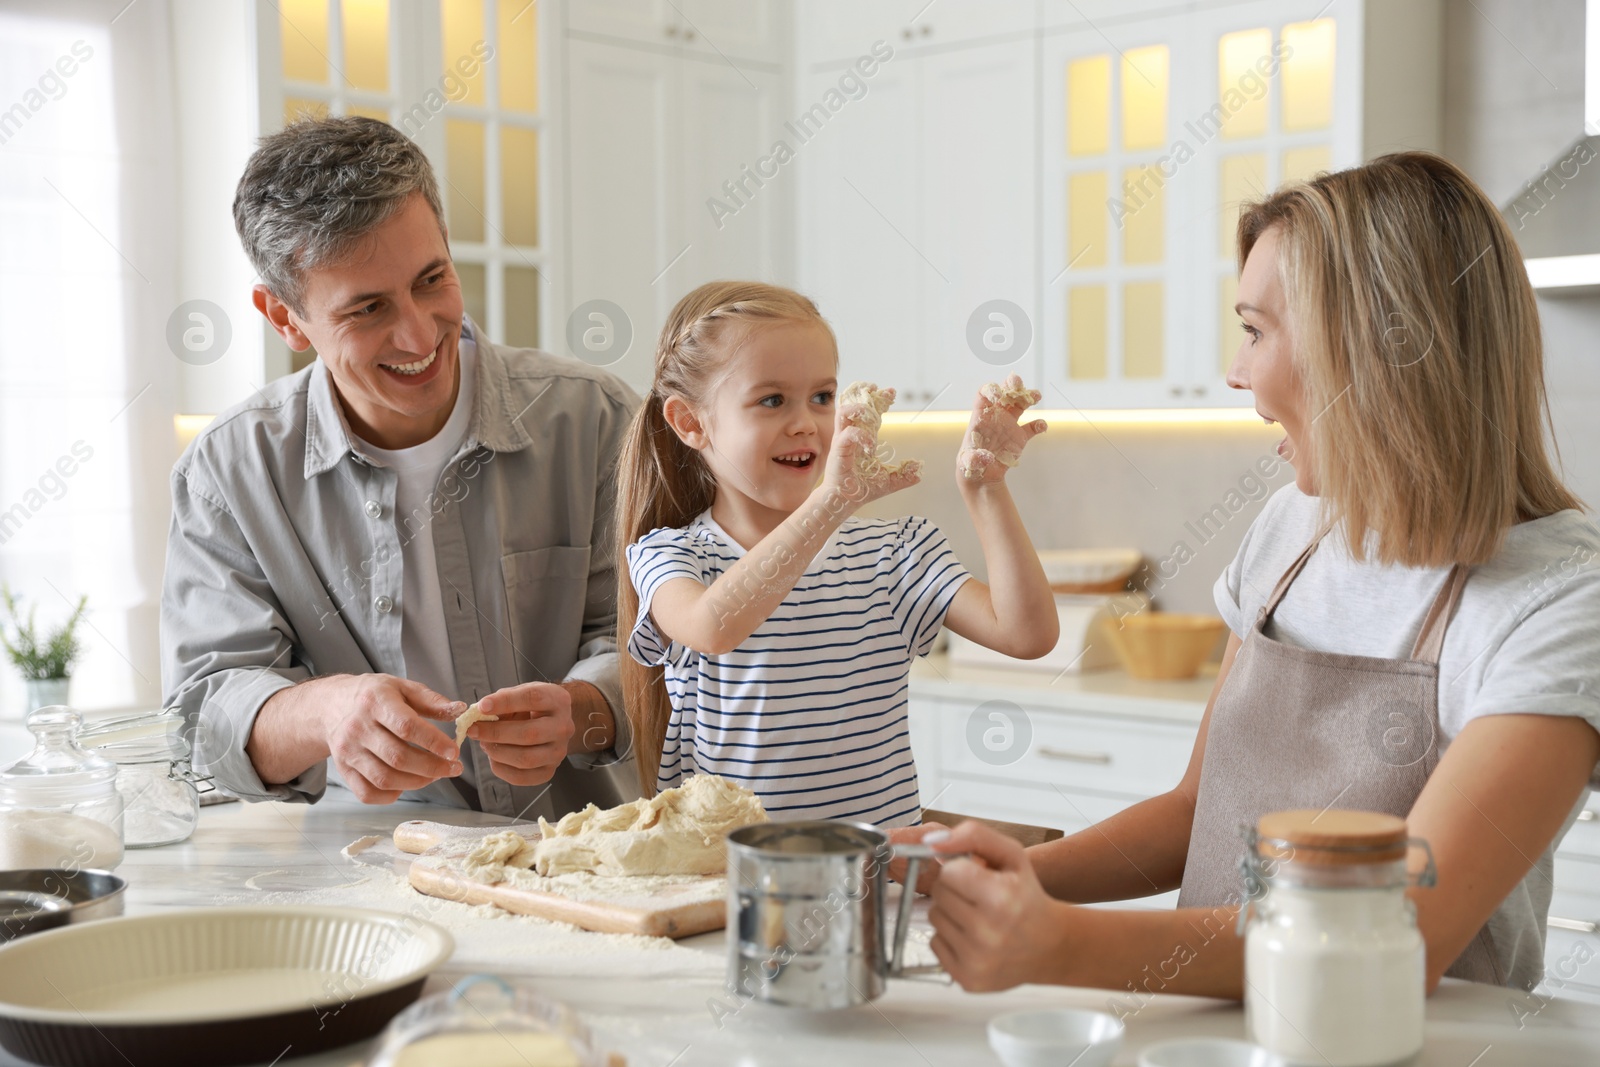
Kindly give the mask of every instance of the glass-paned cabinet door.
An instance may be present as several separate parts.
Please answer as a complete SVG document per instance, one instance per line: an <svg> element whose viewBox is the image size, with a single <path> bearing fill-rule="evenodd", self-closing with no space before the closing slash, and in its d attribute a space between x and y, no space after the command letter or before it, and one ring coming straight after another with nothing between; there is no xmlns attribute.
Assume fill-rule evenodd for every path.
<svg viewBox="0 0 1600 1067"><path fill-rule="evenodd" d="M1277 1L1226 6L1191 16L1190 40L1209 55L1206 97L1216 104L1194 121L1198 208L1213 221L1209 239L1196 242L1191 262L1196 278L1209 278L1209 300L1193 309L1198 333L1216 336L1215 346L1198 353L1189 387L1195 404L1230 403L1236 399L1225 386L1224 377L1244 338L1234 306L1237 301L1237 228L1241 207L1289 182L1360 162L1358 54L1362 5L1339 6Z"/></svg>
<svg viewBox="0 0 1600 1067"><path fill-rule="evenodd" d="M361 115L387 121L420 145L433 163L467 312L492 339L516 346L542 345L542 309L550 299L543 228L548 185L541 157L542 113L541 4L528 0L281 0L275 5L259 5L257 22L263 131L272 132L299 118L316 115ZM315 355L309 352L293 356L292 369L304 367Z"/></svg>
<svg viewBox="0 0 1600 1067"><path fill-rule="evenodd" d="M257 6L257 37L261 130L270 133L298 119L331 115L359 115L394 122L404 79L401 39L405 29L391 15L391 0L282 0ZM279 338L262 324L266 336L267 366L297 371L313 362L316 352L291 353Z"/></svg>
<svg viewBox="0 0 1600 1067"><path fill-rule="evenodd" d="M1236 228L1240 204L1291 180L1359 161L1359 59L1348 42L1360 39L1361 4L1338 10L1300 0L1254 0L1183 12L1046 35L1042 41L1044 362L1053 403L1092 407L1248 406L1248 395L1227 389L1223 378L1242 336L1233 308L1236 298Z"/></svg>
<svg viewBox="0 0 1600 1067"><path fill-rule="evenodd" d="M434 64L449 97L429 136L418 137L433 157L440 178L452 253L469 294L468 311L491 338L518 347L541 346L541 309L549 299L542 225L546 198L540 152L543 133L540 4L524 0L440 0Z"/></svg>
<svg viewBox="0 0 1600 1067"><path fill-rule="evenodd" d="M1151 21L1111 30L1109 38L1088 31L1044 38L1042 75L1044 296L1042 335L1047 406L1150 406L1148 397L1184 366L1184 342L1180 322L1181 287L1175 283L1182 199L1174 194L1181 171L1171 159L1175 67L1181 68L1181 40L1169 32L1182 22Z"/></svg>

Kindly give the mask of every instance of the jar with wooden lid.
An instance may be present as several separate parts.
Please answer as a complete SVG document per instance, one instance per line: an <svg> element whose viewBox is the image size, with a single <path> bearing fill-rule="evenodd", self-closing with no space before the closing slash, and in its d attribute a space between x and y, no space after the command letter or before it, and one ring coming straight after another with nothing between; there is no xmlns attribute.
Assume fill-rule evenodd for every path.
<svg viewBox="0 0 1600 1067"><path fill-rule="evenodd" d="M1239 922L1245 934L1245 1018L1251 1039L1289 1064L1315 1064L1327 1067L1372 1067L1409 1062L1422 1048L1426 986L1424 945L1406 889L1411 884L1432 885L1436 874L1426 842L1408 839L1404 820L1389 814L1336 810L1269 813L1245 831L1247 850L1242 865L1248 895ZM1426 867L1414 878L1408 874L1407 857L1413 846L1427 854Z"/></svg>

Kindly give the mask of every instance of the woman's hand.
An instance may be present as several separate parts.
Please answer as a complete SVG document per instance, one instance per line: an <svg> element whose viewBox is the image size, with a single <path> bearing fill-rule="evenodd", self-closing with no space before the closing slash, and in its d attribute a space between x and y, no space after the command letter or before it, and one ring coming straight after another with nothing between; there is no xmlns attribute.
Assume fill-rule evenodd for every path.
<svg viewBox="0 0 1600 1067"><path fill-rule="evenodd" d="M882 416L868 404L840 403L835 414L835 429L823 481L823 489L846 501L855 508L916 484L920 481L921 461L909 460L896 463L878 444L876 431ZM882 391L892 404L894 389Z"/></svg>
<svg viewBox="0 0 1600 1067"><path fill-rule="evenodd" d="M968 992L999 991L1022 983L1052 980L1050 963L1072 950L1064 941L1072 907L1049 897L1039 883L1021 843L975 821L967 821L943 838L924 842L943 852L967 852L970 856L946 861L931 892L933 903L928 915L936 933L930 946L947 972Z"/></svg>
<svg viewBox="0 0 1600 1067"><path fill-rule="evenodd" d="M1040 391L1026 389L1020 377L1013 374L998 386L990 384L982 388L976 398L967 430L958 453L958 483L964 486L979 486L1003 481L1007 469L1016 465L1027 442L1047 428L1045 420L1035 420L1026 424L1019 424L1020 414L1041 399Z"/></svg>
<svg viewBox="0 0 1600 1067"><path fill-rule="evenodd" d="M951 828L938 822L927 822L917 826L892 829L887 833L891 844L921 844L925 836L934 832L948 832ZM938 878L941 864L936 860L919 863L919 874L915 891L923 895L929 895ZM903 884L907 866L906 859L892 859L887 872L890 879Z"/></svg>

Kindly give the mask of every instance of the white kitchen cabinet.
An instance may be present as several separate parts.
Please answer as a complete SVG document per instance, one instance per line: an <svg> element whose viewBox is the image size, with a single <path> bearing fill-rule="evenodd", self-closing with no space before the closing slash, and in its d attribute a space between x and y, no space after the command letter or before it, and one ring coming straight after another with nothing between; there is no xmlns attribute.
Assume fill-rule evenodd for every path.
<svg viewBox="0 0 1600 1067"><path fill-rule="evenodd" d="M972 383L990 377L963 337L977 299L1007 299L1022 309L1032 333L1032 352L1014 368L1041 385L1047 407L1112 408L1247 407L1249 396L1226 387L1225 372L1243 336L1233 311L1236 269L1232 226L1240 203L1291 178L1348 165L1398 147L1438 148L1440 2L1326 4L1318 0L1245 0L1179 7L1163 0L1039 0L1039 4L931 5L895 0L816 1L796 7L801 106L825 91L849 61L883 39L896 53L835 124L844 135L808 153L801 166L800 271L805 288L823 297L843 340L874 339L859 375L900 385L905 408L964 409ZM876 88L907 68L917 130L902 129L907 104L875 101ZM916 315L888 340L873 315ZM1096 116L1100 137L1076 138L1085 115ZM843 209L839 185L848 177L847 194L867 203ZM896 354L908 346L920 357L908 362Z"/></svg>
<svg viewBox="0 0 1600 1067"><path fill-rule="evenodd" d="M782 77L773 71L673 50L574 36L565 42L568 213L566 217L567 303L560 320L593 306L591 301L607 301L621 308L633 340L617 362L613 351L594 357L643 393L651 379L655 338L672 306L694 286L720 277L789 282L792 214L786 174L759 187L745 176L768 155L782 125L786 94ZM577 356L564 329L556 331L557 350ZM712 198L735 206L731 213L712 212L707 204ZM722 185L744 182L745 194L733 200ZM621 325L593 319L601 327Z"/></svg>
<svg viewBox="0 0 1600 1067"><path fill-rule="evenodd" d="M1145 717L1132 700L1086 695L1065 701L1056 693L1045 704L1025 686L988 688L987 697L1026 717L1030 734L1022 751L1000 759L984 748L988 730L1002 730L1002 747L1023 742L1003 719L987 717L984 701L931 695L942 687L926 680L914 683L910 704L912 740L923 806L959 814L1057 828L1070 835L1110 817L1137 802L1172 788L1182 777L1192 751L1203 702L1196 702L1188 716ZM1176 890L1115 904L1121 906L1168 908L1175 906Z"/></svg>
<svg viewBox="0 0 1600 1067"><path fill-rule="evenodd" d="M778 66L788 60L789 6L780 0L676 0L576 0L567 5L567 28L581 35L593 35L736 61L750 61Z"/></svg>
<svg viewBox="0 0 1600 1067"><path fill-rule="evenodd" d="M1544 982L1538 994L1600 1004L1600 800L1591 795L1581 816L1557 847L1553 888L1546 941Z"/></svg>
<svg viewBox="0 0 1600 1067"><path fill-rule="evenodd" d="M892 60L867 79L867 96L846 104L797 148L796 173L799 180L799 221L797 240L801 289L815 301L835 332L839 350L841 380L864 379L900 389L903 408L922 387L921 338L923 275L933 270L920 256L911 235L918 228L917 73L912 65ZM837 72L803 78L796 109L801 114L837 86Z"/></svg>
<svg viewBox="0 0 1600 1067"><path fill-rule="evenodd" d="M803 65L844 63L869 50L875 41L883 40L898 50L965 44L980 40L1032 34L1034 23L1034 0L987 0L983 3L931 3L927 0L805 0L798 9L797 42Z"/></svg>
<svg viewBox="0 0 1600 1067"><path fill-rule="evenodd" d="M944 277L922 276L925 286L923 351L927 360L923 388L935 408L970 409L979 386L1016 371L1031 385L1038 385L1039 350L1035 299L1037 259L1032 253L1038 167L1035 162L1032 39L942 52L919 58L921 115L922 245ZM970 323L977 312L980 325L975 335ZM1022 313L996 306L1001 301Z"/></svg>
<svg viewBox="0 0 1600 1067"><path fill-rule="evenodd" d="M1014 371L1033 381L1038 373L1037 341L1027 339L1035 323L1035 259L1028 250L1036 191L1035 167L1010 163L1034 158L1031 39L920 54L899 49L867 79L865 95L846 102L800 153L799 255L801 287L816 299L839 337L842 378L872 380L900 391L900 410L965 409L978 385ZM1002 300L1019 310L983 323L996 342L989 362L978 359L968 341L969 321L984 303ZM838 88L839 68L824 68L804 76L797 111Z"/></svg>
<svg viewBox="0 0 1600 1067"><path fill-rule="evenodd" d="M1187 768L1205 701L1198 682L1184 700L1151 700L1152 686L1124 682L1127 692L1116 692L1086 675L1069 688L1052 687L1035 678L1008 685L995 680L994 672L943 667L926 662L914 669L909 711L912 743L924 808L1078 832L1176 784ZM1544 979L1534 996L1600 1003L1600 797L1591 795L1586 809L1557 846L1546 942ZM1028 734L1022 751L998 757L986 749L990 730L998 730L996 749L1024 743L1012 724L992 716L995 710L1025 715ZM1173 907L1176 891L1106 906Z"/></svg>
<svg viewBox="0 0 1600 1067"><path fill-rule="evenodd" d="M624 356L610 367L636 387L649 381L654 335L678 295L658 283L656 276L681 249L681 210L671 197L679 155L673 140L679 61L672 56L618 48L586 41L566 42L568 211L566 222L567 291L573 308L601 299L623 308L633 338ZM558 334L558 351L570 355L566 338Z"/></svg>

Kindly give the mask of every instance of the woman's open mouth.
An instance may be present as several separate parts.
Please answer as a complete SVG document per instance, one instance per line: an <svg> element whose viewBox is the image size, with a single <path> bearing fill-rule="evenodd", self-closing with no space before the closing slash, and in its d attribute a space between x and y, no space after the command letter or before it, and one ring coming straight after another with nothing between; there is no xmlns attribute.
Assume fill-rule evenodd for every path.
<svg viewBox="0 0 1600 1067"><path fill-rule="evenodd" d="M813 468L818 453L806 450L788 453L773 458L776 463L787 468L798 471L808 471Z"/></svg>

